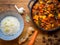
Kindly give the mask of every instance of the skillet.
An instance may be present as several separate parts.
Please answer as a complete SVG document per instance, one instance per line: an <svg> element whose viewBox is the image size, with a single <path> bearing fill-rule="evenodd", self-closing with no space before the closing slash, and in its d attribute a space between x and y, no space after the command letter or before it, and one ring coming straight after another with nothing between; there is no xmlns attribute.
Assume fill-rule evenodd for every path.
<svg viewBox="0 0 60 45"><path fill-rule="evenodd" d="M30 0L28 4L28 7L30 11L31 16L30 14L31 18L31 19L34 25L40 30L49 32L56 31L60 29L60 26L53 29L47 30L44 29L39 26L35 23L33 19L32 12L33 6L39 1L37 0ZM30 7L30 5L33 1L33 3ZM58 1L59 1L60 0L58 0Z"/></svg>

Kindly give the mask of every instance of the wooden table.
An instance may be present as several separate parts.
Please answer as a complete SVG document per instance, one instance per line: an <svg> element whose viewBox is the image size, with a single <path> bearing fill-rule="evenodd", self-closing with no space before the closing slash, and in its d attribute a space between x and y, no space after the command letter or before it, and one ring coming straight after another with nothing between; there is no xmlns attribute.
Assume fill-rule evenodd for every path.
<svg viewBox="0 0 60 45"><path fill-rule="evenodd" d="M0 1L0 12L6 11L6 10L14 10L14 11L18 11L15 9L14 5L9 5L9 4L16 4L18 7L24 7L26 11L25 11L25 14L21 16L23 17L24 20L24 30L21 36L18 37L17 39L11 41L4 41L0 39L0 45L19 45L17 42L18 42L18 38L22 38L22 37L25 37L26 31L28 27L32 26L32 27L34 27L35 29L39 31L38 35L35 41L34 45L46 45L46 43L43 43L43 40L45 36L45 39L47 39L47 40L44 40L48 42L47 40L48 40L49 36L48 34L42 31L40 31L38 29L36 29L36 27L33 25L32 21L29 22L29 23L26 22L25 17L26 17L26 14L30 15L30 11L27 6L28 5L29 0L20 0L20 1L18 1L18 2L15 0L13 1L13 0L11 2L8 0L4 2L4 0L2 0ZM27 40L26 42L20 45L27 45L29 40ZM8 2L6 3L6 2ZM6 5L6 4L8 4ZM17 3L16 3L17 2ZM54 33L55 34L55 33Z"/></svg>

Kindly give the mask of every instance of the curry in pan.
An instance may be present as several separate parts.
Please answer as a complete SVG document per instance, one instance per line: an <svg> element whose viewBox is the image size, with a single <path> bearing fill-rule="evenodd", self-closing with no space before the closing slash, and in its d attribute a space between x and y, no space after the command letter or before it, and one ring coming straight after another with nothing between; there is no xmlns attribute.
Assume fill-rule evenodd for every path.
<svg viewBox="0 0 60 45"><path fill-rule="evenodd" d="M40 26L40 27L45 29L46 30L54 29L55 28L59 26L60 26L60 2L57 0L43 0L45 1L41 0L43 1L40 0L33 6L32 11L32 15L33 19L36 24L36 25Z"/></svg>

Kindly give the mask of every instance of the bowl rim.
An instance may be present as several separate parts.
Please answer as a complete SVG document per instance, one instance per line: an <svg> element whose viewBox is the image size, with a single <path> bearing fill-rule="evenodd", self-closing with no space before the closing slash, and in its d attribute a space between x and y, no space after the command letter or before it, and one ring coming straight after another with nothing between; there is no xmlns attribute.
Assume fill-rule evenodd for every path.
<svg viewBox="0 0 60 45"><path fill-rule="evenodd" d="M11 16L6 14L12 14L11 17L13 14L18 14L16 15L19 21L22 21L20 23L22 25L22 27L20 26L21 29L18 31L18 33L14 34L15 35L15 37L13 37L10 39L7 38L5 39L1 36L0 37L2 40L9 41L13 40L19 37L22 33L24 28L24 22L22 16L18 12L15 12L16 11L8 10L8 11L5 11L1 13L0 14L2 14L0 15L1 16L1 15L5 15L3 18L6 16ZM1 34L2 35L3 33ZM12 14L12 13L14 13ZM15 17L15 15L14 16ZM1 20L0 21L1 22ZM2 30L0 29L0 30ZM18 16L17 15L18 15ZM19 18L18 18L19 17ZM22 24L21 23L22 23ZM8 37L8 36L7 37Z"/></svg>

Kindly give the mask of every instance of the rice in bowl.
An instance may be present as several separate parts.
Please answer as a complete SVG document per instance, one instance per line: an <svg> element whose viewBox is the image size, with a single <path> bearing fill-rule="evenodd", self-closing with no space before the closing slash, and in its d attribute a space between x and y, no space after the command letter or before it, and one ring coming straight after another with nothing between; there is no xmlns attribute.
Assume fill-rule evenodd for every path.
<svg viewBox="0 0 60 45"><path fill-rule="evenodd" d="M9 17L5 17L1 22L1 31L2 31L4 35L13 35L17 33L19 31L20 27L20 23L18 19L16 17L8 16Z"/></svg>

